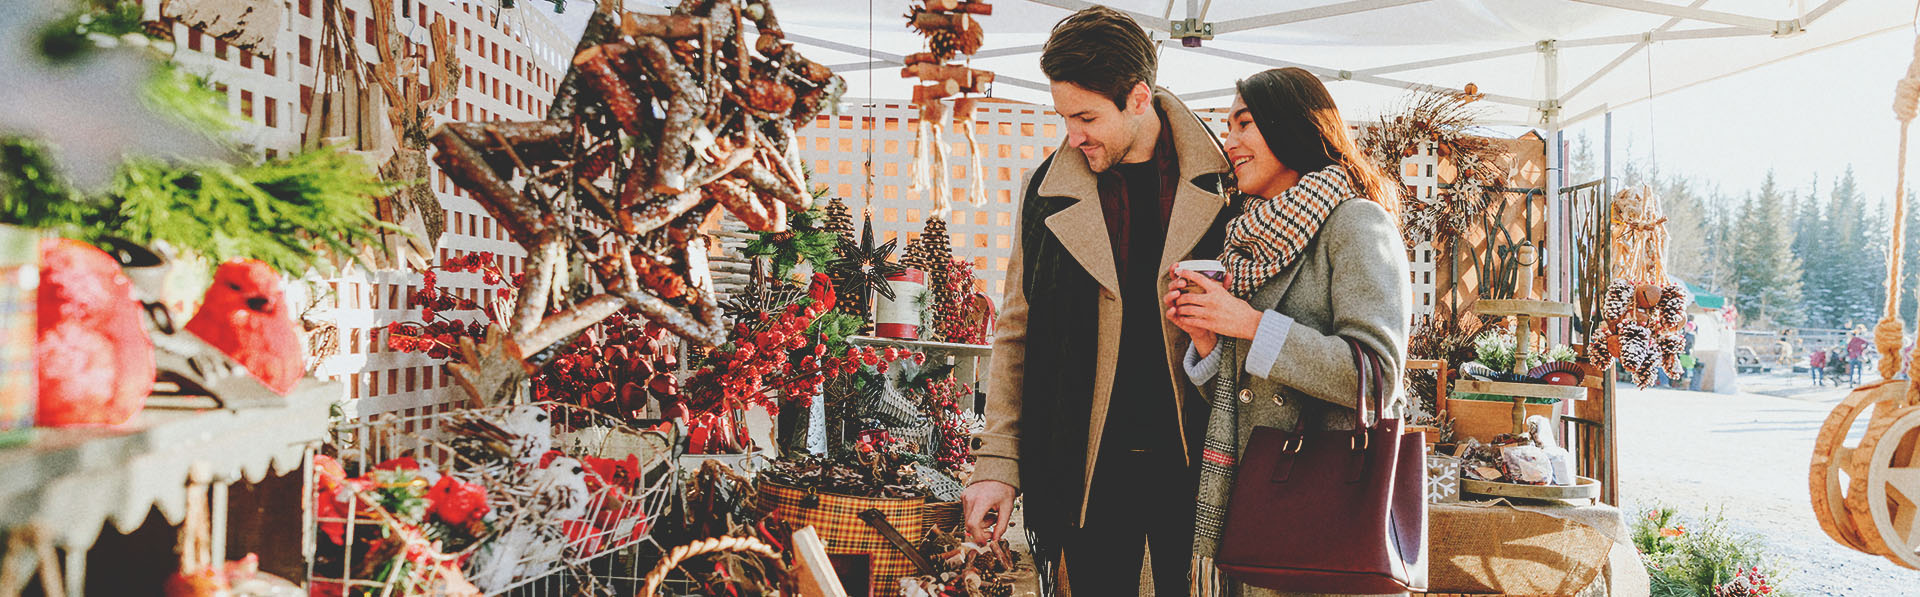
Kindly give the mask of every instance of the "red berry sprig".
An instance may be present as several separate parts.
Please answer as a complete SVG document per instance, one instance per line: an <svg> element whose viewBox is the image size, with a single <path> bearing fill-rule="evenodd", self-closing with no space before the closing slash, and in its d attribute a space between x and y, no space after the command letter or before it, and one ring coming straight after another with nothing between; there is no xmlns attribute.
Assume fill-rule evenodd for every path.
<svg viewBox="0 0 1920 597"><path fill-rule="evenodd" d="M493 253L477 252L450 258L435 269L422 271L422 287L408 294L408 309L419 308L420 320L416 322L390 322L386 328L388 348L395 351L426 353L429 357L437 359L459 356L459 339L464 338L481 339L492 324L501 321L493 309L439 287L436 270L448 272L481 272L483 284L502 287L499 291L505 293L517 292L520 280L520 273L508 278L499 267ZM479 310L486 321L464 321L447 316L442 312Z"/></svg>

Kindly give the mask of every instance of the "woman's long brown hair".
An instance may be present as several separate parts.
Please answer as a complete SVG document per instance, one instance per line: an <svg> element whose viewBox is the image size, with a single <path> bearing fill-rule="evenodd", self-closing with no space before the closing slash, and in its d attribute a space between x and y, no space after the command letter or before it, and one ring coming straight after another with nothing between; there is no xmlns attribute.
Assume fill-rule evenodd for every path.
<svg viewBox="0 0 1920 597"><path fill-rule="evenodd" d="M1263 71L1238 82L1237 90L1270 150L1281 163L1304 176L1335 164L1344 168L1357 191L1397 216L1400 208L1400 185L1381 172L1366 155L1359 151L1329 92L1316 76L1301 68L1289 67Z"/></svg>

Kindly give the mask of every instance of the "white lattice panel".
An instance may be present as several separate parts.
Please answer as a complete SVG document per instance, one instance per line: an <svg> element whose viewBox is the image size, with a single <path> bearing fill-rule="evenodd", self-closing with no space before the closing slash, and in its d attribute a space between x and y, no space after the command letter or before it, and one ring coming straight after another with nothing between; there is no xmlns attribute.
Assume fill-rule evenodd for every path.
<svg viewBox="0 0 1920 597"><path fill-rule="evenodd" d="M395 0L396 26L420 52L430 52L427 27L437 15L446 17L462 69L462 82L455 100L436 116L443 120L533 120L545 113L573 46L544 14L526 6L504 12L487 9L488 4L447 0ZM407 297L423 280L414 271L354 271L318 281L323 291L334 294L315 311L318 319L330 319L339 326L340 352L319 362L316 376L343 381L350 412L361 417L387 413L411 415L443 411L460 396L438 358L386 350L384 330L389 322L418 320L418 310L407 309ZM285 20L270 59L230 48L223 42L176 25L177 62L206 75L228 96L228 109L250 120L239 138L271 156L297 150L305 123L308 98L316 87L314 66L320 59L322 0L286 0ZM518 272L525 252L476 204L435 169L430 182L446 213L446 233L436 241L437 261L474 252L493 252L506 272ZM352 32L361 53L373 55L366 36L370 20L367 0L344 0L343 29ZM492 297L476 274L439 274L439 285L482 303ZM478 319L477 311L458 318Z"/></svg>
<svg viewBox="0 0 1920 597"><path fill-rule="evenodd" d="M872 147L874 227L879 239L902 238L902 244L919 235L932 202L926 196L908 192L912 145L918 121L916 108L904 103L884 103L870 109L857 105L842 106L839 116L821 116L814 125L799 130L802 159L813 170L812 183L828 185L830 195L842 197L855 213L867 204L863 166ZM974 260L980 289L998 300L1005 290L1005 267L1011 252L1021 183L1026 173L1060 145L1065 129L1058 116L1043 106L1006 102L984 103L976 115L976 132L982 147L989 203L981 209L957 202L949 227L956 256ZM1401 179L1415 197L1430 198L1435 191L1437 157L1432 147L1407 159ZM943 137L950 146L948 183L957 197L972 186L968 146L957 129ZM1431 312L1433 250L1409 252L1416 272L1425 271L1426 291L1416 297L1416 314ZM1216 133L1224 135L1226 112L1210 110L1197 113ZM1358 124L1349 127L1357 135Z"/></svg>
<svg viewBox="0 0 1920 597"><path fill-rule="evenodd" d="M1413 313L1416 318L1433 313L1435 301L1436 285L1434 277L1436 272L1435 256L1436 252L1430 242L1423 241L1409 252L1410 270L1413 293Z"/></svg>
<svg viewBox="0 0 1920 597"><path fill-rule="evenodd" d="M829 193L843 198L856 214L867 205L864 170L871 138L873 169L873 222L879 240L901 238L902 246L920 233L933 202L925 194L909 192L913 142L917 125L917 109L899 102L872 107L842 106L841 116L822 116L812 125L798 130L802 159L813 171L811 182L828 185ZM974 261L978 289L997 299L1005 290L1005 272L1012 250L1019 186L1026 173L1056 148L1065 132L1058 118L1040 106L1017 103L982 103L976 114L976 136L981 145L988 201L981 207L956 200L948 228L956 256ZM971 154L962 132L956 127L943 136L949 148L946 182L953 197L965 197L972 185Z"/></svg>

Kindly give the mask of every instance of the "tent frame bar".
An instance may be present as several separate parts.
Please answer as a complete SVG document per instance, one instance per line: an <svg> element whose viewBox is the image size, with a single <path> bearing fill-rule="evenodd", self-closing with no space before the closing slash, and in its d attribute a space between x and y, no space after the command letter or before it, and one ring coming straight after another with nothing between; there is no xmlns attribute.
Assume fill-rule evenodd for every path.
<svg viewBox="0 0 1920 597"><path fill-rule="evenodd" d="M1803 31L1802 21L1798 19L1788 20L1775 20L1698 8L1698 1L1692 6L1681 6L1644 0L1570 0L1580 3L1691 20L1722 24L1782 36L1791 35Z"/></svg>

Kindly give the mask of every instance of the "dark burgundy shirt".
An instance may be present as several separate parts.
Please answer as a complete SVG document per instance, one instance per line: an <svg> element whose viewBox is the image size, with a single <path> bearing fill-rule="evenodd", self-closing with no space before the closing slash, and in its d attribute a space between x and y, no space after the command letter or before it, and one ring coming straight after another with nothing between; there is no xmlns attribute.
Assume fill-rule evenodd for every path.
<svg viewBox="0 0 1920 597"><path fill-rule="evenodd" d="M1179 176L1177 155L1173 148L1171 131L1164 114L1160 115L1161 132L1152 159L1136 164L1117 163L1099 177L1101 198L1119 277L1122 309L1122 328L1115 378L1102 443L1115 449L1178 453L1180 440L1173 380L1166 362L1158 281L1162 273L1159 267Z"/></svg>

